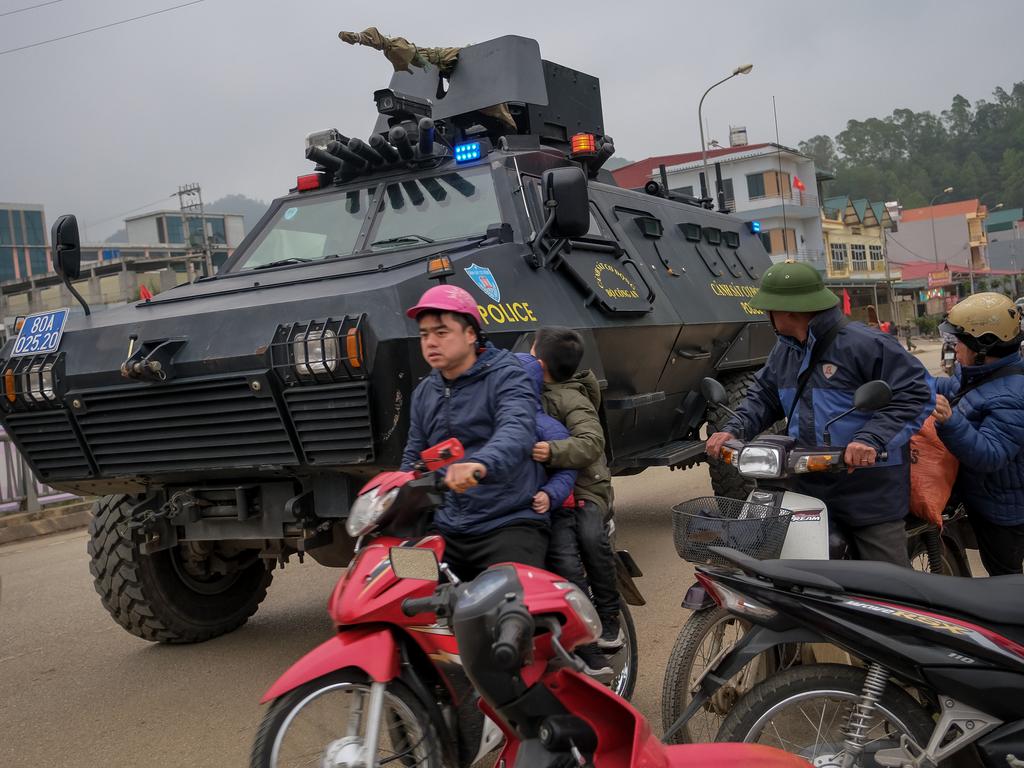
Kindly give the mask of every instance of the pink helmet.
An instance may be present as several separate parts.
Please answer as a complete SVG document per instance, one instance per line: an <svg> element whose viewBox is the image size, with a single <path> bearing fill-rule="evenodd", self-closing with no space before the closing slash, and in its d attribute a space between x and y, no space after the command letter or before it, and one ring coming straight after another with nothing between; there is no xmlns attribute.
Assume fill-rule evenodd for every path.
<svg viewBox="0 0 1024 768"><path fill-rule="evenodd" d="M407 316L414 319L424 311L432 310L440 312L450 312L467 315L474 323L478 331L482 325L482 319L476 303L470 294L465 290L457 286L444 284L432 287L423 294L417 304L406 312Z"/></svg>

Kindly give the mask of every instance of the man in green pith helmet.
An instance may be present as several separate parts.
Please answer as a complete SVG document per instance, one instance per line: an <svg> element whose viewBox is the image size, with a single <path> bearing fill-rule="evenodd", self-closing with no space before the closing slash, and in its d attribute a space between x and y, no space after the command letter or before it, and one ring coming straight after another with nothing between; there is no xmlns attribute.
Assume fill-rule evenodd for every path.
<svg viewBox="0 0 1024 768"><path fill-rule="evenodd" d="M854 412L829 426L832 445L845 447L844 459L848 466L862 471L800 476L792 489L821 499L829 506L830 522L846 535L858 558L909 565L904 520L909 510L909 440L933 409L935 400L925 368L890 336L847 319L840 310L838 297L826 287L819 272L806 263L784 262L770 266L749 305L767 312L779 339L736 413L707 442L707 456L717 460L723 444L730 439L750 440L783 417L788 418L788 432L800 447L822 446L825 423L852 407L854 391L865 382L880 379L892 386L891 404L873 413Z"/></svg>

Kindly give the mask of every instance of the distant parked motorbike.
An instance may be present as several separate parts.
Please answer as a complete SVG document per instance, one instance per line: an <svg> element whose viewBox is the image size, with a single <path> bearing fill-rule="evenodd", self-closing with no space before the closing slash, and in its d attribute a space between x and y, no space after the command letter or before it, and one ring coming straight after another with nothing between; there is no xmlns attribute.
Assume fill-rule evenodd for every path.
<svg viewBox="0 0 1024 768"><path fill-rule="evenodd" d="M756 486L745 501L718 497L702 497L681 503L673 509L674 540L679 557L696 564L723 563L712 551L713 546L728 546L760 559L773 558L843 559L850 556L848 544L838 531L830 531L827 505L819 499L789 490L790 480L805 473L848 471L843 458L846 446L830 446L829 427L853 411L873 411L887 406L892 392L884 381L868 382L856 391L852 409L832 419L823 429L825 446L807 450L795 447L795 438L781 435L763 435L746 443L730 440L723 449L722 460L736 467L740 475L754 479ZM744 619L718 606L699 582L690 587L681 606L694 612L680 630L666 667L662 697L662 726L667 731L692 700L693 686L713 660L738 641L747 628ZM711 741L736 700L768 674L807 660L807 655L798 644L770 650L721 687L700 712L667 738L677 744ZM933 526L912 517L907 523L908 553L915 569L958 575L970 575L964 550L966 522L962 510L956 511L941 533ZM725 408L726 392L715 379L704 379L701 390L709 403Z"/></svg>
<svg viewBox="0 0 1024 768"><path fill-rule="evenodd" d="M1024 575L969 579L914 572L890 564L864 561L756 560L735 550L716 549L717 556L743 572L713 567L698 567L698 579L719 605L744 620L749 629L735 646L710 665L680 723L684 722L716 695L721 685L766 650L794 643L822 642L834 644L849 653L860 665L823 664L794 667L770 675L735 702L717 735L717 740L751 742L781 747L819 766L889 766L893 768L931 768L956 755L956 764L1019 768L1024 764L1024 680Z"/></svg>
<svg viewBox="0 0 1024 768"><path fill-rule="evenodd" d="M941 366L943 373L947 376L952 376L955 370L956 362L956 342L955 338L944 338L943 340L940 354Z"/></svg>

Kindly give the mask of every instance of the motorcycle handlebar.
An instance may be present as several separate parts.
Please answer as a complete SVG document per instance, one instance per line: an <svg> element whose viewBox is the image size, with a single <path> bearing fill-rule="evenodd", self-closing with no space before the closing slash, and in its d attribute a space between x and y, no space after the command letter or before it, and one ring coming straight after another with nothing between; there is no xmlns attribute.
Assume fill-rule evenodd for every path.
<svg viewBox="0 0 1024 768"><path fill-rule="evenodd" d="M425 613L436 613L440 607L442 598L436 594L431 596L422 598L407 598L402 603L402 610L405 615L411 617Z"/></svg>
<svg viewBox="0 0 1024 768"><path fill-rule="evenodd" d="M493 657L498 667L507 672L516 672L521 665L521 650L526 634L532 631L530 616L517 613L509 613L501 619L499 624L497 638L492 647Z"/></svg>

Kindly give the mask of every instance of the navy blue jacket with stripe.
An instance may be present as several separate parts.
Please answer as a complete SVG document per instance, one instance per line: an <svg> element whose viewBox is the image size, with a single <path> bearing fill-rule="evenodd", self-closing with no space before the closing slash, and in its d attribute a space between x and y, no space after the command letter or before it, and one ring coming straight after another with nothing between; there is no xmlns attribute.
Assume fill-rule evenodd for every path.
<svg viewBox="0 0 1024 768"><path fill-rule="evenodd" d="M887 461L848 473L798 476L793 482L793 490L820 498L828 505L831 518L854 527L896 521L909 514L909 440L932 411L935 403L932 380L923 365L891 336L855 322L841 328L810 375L788 426L788 433L797 439L798 447L822 446L825 423L852 406L854 392L860 385L877 378L886 381L894 390L890 405L874 413L854 412L834 423L829 429L833 446L844 446L856 440L888 454ZM843 318L839 307L821 312L812 319L806 344L781 335L734 417L720 427L748 441L787 415L793 403L799 374L808 366L814 344Z"/></svg>
<svg viewBox="0 0 1024 768"><path fill-rule="evenodd" d="M937 435L961 463L955 490L970 512L980 514L997 525L1012 526L1024 525L1024 375L1011 375L984 382L967 392L953 408L953 415L946 423L937 425ZM955 396L960 389L993 372L1007 368L1015 368L1024 373L1020 352L1016 353L981 366L958 367L954 377L936 379L938 392L949 398Z"/></svg>

